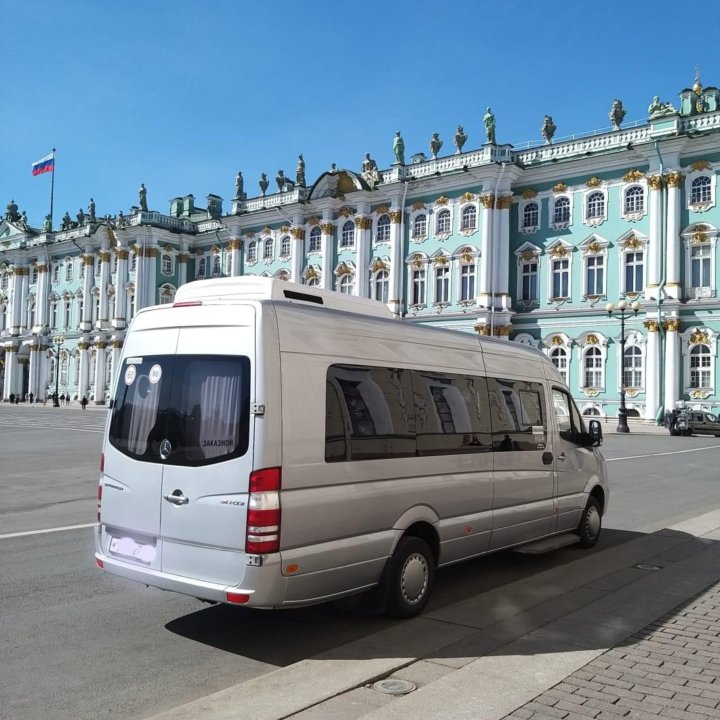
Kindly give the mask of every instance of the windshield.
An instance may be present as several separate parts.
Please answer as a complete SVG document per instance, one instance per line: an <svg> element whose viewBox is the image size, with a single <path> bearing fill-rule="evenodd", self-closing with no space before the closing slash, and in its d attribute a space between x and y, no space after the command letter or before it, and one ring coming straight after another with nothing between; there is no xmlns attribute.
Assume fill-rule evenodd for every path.
<svg viewBox="0 0 720 720"><path fill-rule="evenodd" d="M204 465L244 455L248 448L250 364L248 357L212 356L166 356L127 357L122 365L111 417L109 437L110 444L128 456L146 461L180 465Z"/></svg>

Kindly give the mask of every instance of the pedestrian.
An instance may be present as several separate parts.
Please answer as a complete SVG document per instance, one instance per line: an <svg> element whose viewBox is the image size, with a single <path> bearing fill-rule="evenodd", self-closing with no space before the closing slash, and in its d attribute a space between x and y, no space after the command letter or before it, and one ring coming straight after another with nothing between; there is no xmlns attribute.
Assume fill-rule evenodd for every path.
<svg viewBox="0 0 720 720"><path fill-rule="evenodd" d="M48 397L46 392L43 397L43 405L45 406L47 405L47 401Z"/></svg>
<svg viewBox="0 0 720 720"><path fill-rule="evenodd" d="M71 397L69 391L66 395L66 405L70 406Z"/></svg>
<svg viewBox="0 0 720 720"><path fill-rule="evenodd" d="M83 396L81 400L81 407L83 411L86 410L86 407L88 403L86 396Z"/></svg>
<svg viewBox="0 0 720 720"><path fill-rule="evenodd" d="M65 399L65 395L63 392L59 397L59 402L61 405L64 404Z"/></svg>
<svg viewBox="0 0 720 720"><path fill-rule="evenodd" d="M18 405L20 401L20 396L19 394L15 396L15 404Z"/></svg>
<svg viewBox="0 0 720 720"><path fill-rule="evenodd" d="M11 392L9 396L9 398L10 404L14 404L15 398L15 394Z"/></svg>

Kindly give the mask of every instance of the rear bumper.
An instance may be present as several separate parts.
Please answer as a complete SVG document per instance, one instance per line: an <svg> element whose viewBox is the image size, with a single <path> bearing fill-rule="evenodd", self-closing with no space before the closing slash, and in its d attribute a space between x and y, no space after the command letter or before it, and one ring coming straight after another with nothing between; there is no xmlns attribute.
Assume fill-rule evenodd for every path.
<svg viewBox="0 0 720 720"><path fill-rule="evenodd" d="M242 587L209 582L162 572L104 553L101 544L101 530L98 524L95 528L95 559L102 562L103 569L114 575L143 584L213 602L227 602L226 592L249 595L249 601L242 605L258 608L277 608L283 605L286 593L286 579L282 576L279 555L263 556L264 560L263 566L259 567L244 566Z"/></svg>

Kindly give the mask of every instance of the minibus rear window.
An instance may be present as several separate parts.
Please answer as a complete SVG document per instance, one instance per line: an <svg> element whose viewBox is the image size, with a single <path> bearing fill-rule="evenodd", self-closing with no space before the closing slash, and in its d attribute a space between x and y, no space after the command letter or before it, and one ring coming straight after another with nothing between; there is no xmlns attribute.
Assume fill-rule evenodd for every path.
<svg viewBox="0 0 720 720"><path fill-rule="evenodd" d="M113 407L109 436L110 443L126 455L141 460L177 465L206 465L244 455L248 448L250 363L246 357L192 355L188 356L156 356L126 359L121 371Z"/></svg>

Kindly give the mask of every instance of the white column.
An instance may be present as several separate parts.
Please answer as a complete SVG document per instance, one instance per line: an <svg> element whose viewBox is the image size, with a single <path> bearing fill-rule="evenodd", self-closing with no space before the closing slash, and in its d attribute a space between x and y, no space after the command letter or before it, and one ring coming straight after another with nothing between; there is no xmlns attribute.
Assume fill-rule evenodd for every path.
<svg viewBox="0 0 720 720"><path fill-rule="evenodd" d="M492 252L492 236L494 196L490 195L482 195L480 201L482 206L481 219L480 257L477 288L477 305L488 307L492 304L490 295L492 282L491 272Z"/></svg>
<svg viewBox="0 0 720 720"><path fill-rule="evenodd" d="M237 277L241 275L242 267L242 240L238 237L234 237L229 240L228 247L231 254L231 274L233 277ZM187 261L185 261L186 266Z"/></svg>
<svg viewBox="0 0 720 720"><path fill-rule="evenodd" d="M679 299L681 295L680 258L681 243L680 236L681 188L684 176L678 170L667 174L667 213L666 236L667 244L666 255L667 269L665 290L669 299Z"/></svg>
<svg viewBox="0 0 720 720"><path fill-rule="evenodd" d="M126 318L127 294L126 288L128 279L128 257L129 253L127 248L117 248L116 253L117 262L116 273L115 304L115 316L112 321L112 326L116 329L124 329L127 323Z"/></svg>
<svg viewBox="0 0 720 720"><path fill-rule="evenodd" d="M78 395L81 400L83 396L87 397L89 393L89 344L85 341L78 342L78 347L80 354L79 370L78 389Z"/></svg>
<svg viewBox="0 0 720 720"><path fill-rule="evenodd" d="M16 335L20 334L20 328L23 323L22 314L23 307L22 298L22 278L26 268L16 266L10 278L9 291L9 297L11 310L9 328L11 334Z"/></svg>
<svg viewBox="0 0 720 720"><path fill-rule="evenodd" d="M145 307L156 304L158 301L156 295L156 283L157 247L138 247L138 265L136 273L136 304L135 313Z"/></svg>
<svg viewBox="0 0 720 720"><path fill-rule="evenodd" d="M654 320L646 320L644 323L647 333L647 337L645 359L645 388L646 400L645 419L651 420L655 419L659 404L660 388L660 376L659 372L660 362L659 350L660 351L658 322Z"/></svg>
<svg viewBox="0 0 720 720"><path fill-rule="evenodd" d="M370 296L369 289L369 274L368 267L370 258L372 217L360 216L356 218L356 274L354 286L354 295L366 298Z"/></svg>
<svg viewBox="0 0 720 720"><path fill-rule="evenodd" d="M681 353L679 331L679 320L673 318L665 321L666 338L665 345L665 408L672 409L677 401L681 399L680 392Z"/></svg>
<svg viewBox="0 0 720 720"><path fill-rule="evenodd" d="M105 392L105 362L106 342L98 338L95 343L96 354L95 357L95 374L93 390L94 400L94 404L99 405L104 404Z"/></svg>
<svg viewBox="0 0 720 720"><path fill-rule="evenodd" d="M500 305L505 309L511 309L511 298L509 292L509 269L510 265L509 250L510 243L509 220L509 212L512 205L512 196L504 196L498 199L496 216L497 228L494 256L492 260L496 270L496 281L493 285L495 296L500 296Z"/></svg>
<svg viewBox="0 0 720 720"><path fill-rule="evenodd" d="M29 267L22 267L22 275L20 279L20 333L22 334L28 330L27 324L28 316L27 308L29 284Z"/></svg>
<svg viewBox="0 0 720 720"><path fill-rule="evenodd" d="M8 400L10 395L16 393L15 386L16 388L18 370L17 353L18 349L15 345L5 346L5 369L3 395L4 400Z"/></svg>
<svg viewBox="0 0 720 720"><path fill-rule="evenodd" d="M656 296L660 278L662 222L661 206L662 196L662 178L658 176L653 176L648 179L649 191L649 233L647 278L645 290L645 298L649 299Z"/></svg>
<svg viewBox="0 0 720 720"><path fill-rule="evenodd" d="M395 316L401 316L404 311L403 300L404 242L401 232L404 208L390 211L391 226L390 231L390 258L391 262L389 282L389 307Z"/></svg>
<svg viewBox="0 0 720 720"><path fill-rule="evenodd" d="M332 280L333 276L334 246L333 241L334 224L328 219L326 210L324 213L323 221L320 225L322 233L321 238L322 264L322 271L321 286L326 289L333 289L333 284Z"/></svg>
<svg viewBox="0 0 720 720"><path fill-rule="evenodd" d="M123 344L123 338L113 338L110 343L111 347L111 366L112 370L111 375L111 384L114 382L120 367L120 360Z"/></svg>
<svg viewBox="0 0 720 720"><path fill-rule="evenodd" d="M41 361L40 346L38 342L30 346L29 382L28 383L28 393L32 393L36 397L38 397L40 385L40 369Z"/></svg>
<svg viewBox="0 0 720 720"><path fill-rule="evenodd" d="M110 319L108 312L109 305L108 288L110 277L110 253L104 250L99 253L100 271L100 290L99 317L97 320L97 327L102 328L108 328Z"/></svg>
<svg viewBox="0 0 720 720"><path fill-rule="evenodd" d="M38 280L36 302L36 316L35 320L36 326L41 327L48 323L49 272L48 265L44 263L37 263Z"/></svg>
<svg viewBox="0 0 720 720"><path fill-rule="evenodd" d="M81 331L86 332L91 330L92 326L92 319L93 299L92 292L94 277L94 257L91 253L87 252L79 257L85 262L85 273L83 285L83 298L82 313L80 325Z"/></svg>
<svg viewBox="0 0 720 720"><path fill-rule="evenodd" d="M302 275L304 263L304 253L305 231L302 227L296 226L290 227L291 243L291 265L290 278L292 282L301 284L303 280Z"/></svg>

